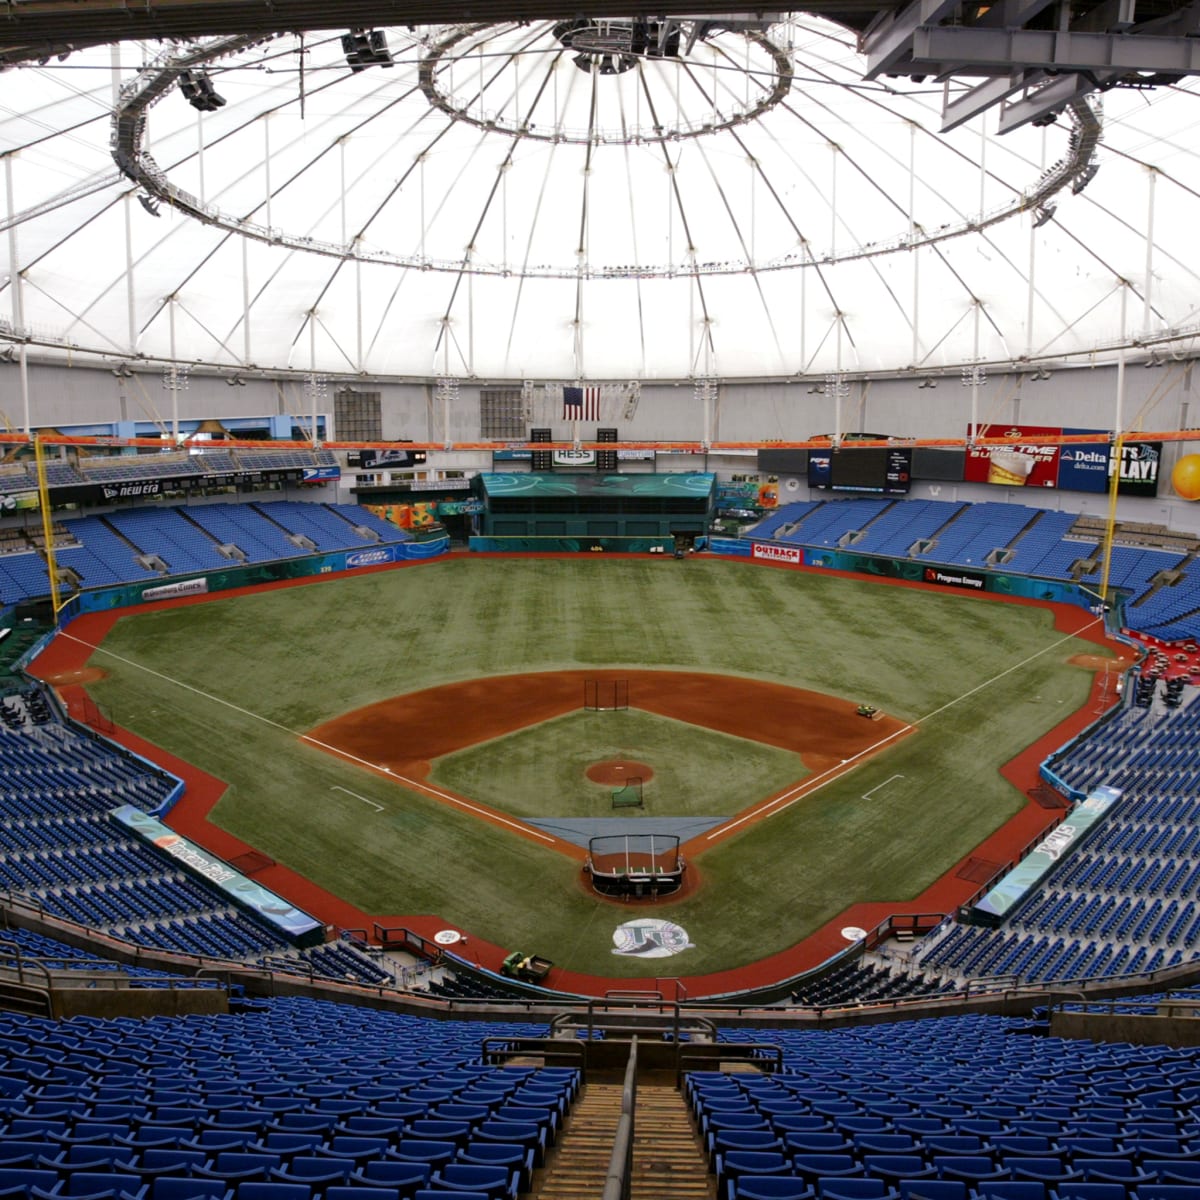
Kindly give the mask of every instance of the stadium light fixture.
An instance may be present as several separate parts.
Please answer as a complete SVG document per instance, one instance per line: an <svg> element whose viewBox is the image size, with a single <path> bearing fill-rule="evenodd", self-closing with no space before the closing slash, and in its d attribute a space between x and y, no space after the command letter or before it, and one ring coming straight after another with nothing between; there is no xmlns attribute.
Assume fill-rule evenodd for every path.
<svg viewBox="0 0 1200 1200"><path fill-rule="evenodd" d="M386 35L380 30L360 30L351 31L341 37L341 43L347 62L353 73L358 73L373 65L379 65L385 68L394 67L394 59L387 45Z"/></svg>
<svg viewBox="0 0 1200 1200"><path fill-rule="evenodd" d="M178 87L191 106L202 112L215 111L226 104L226 99L217 93L206 71L184 70L179 74Z"/></svg>

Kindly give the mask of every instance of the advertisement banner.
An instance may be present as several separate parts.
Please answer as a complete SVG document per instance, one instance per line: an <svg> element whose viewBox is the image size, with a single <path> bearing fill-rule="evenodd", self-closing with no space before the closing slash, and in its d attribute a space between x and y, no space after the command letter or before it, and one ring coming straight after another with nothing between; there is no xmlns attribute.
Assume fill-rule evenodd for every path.
<svg viewBox="0 0 1200 1200"><path fill-rule="evenodd" d="M238 872L220 859L175 832L154 817L129 804L109 811L109 816L138 837L152 844L175 859L193 873L207 880L227 895L238 906L249 910L279 930L282 935L301 946L324 940L324 927L321 923L286 900Z"/></svg>
<svg viewBox="0 0 1200 1200"><path fill-rule="evenodd" d="M596 452L589 450L554 450L552 456L552 461L555 466L577 467L584 466L595 466Z"/></svg>
<svg viewBox="0 0 1200 1200"><path fill-rule="evenodd" d="M163 479L145 479L101 484L100 489L100 495L104 501L160 495L163 489Z"/></svg>
<svg viewBox="0 0 1200 1200"><path fill-rule="evenodd" d="M937 585L956 587L981 592L986 590L987 576L979 573L955 568L947 568L932 566L925 566L923 576L924 582Z"/></svg>
<svg viewBox="0 0 1200 1200"><path fill-rule="evenodd" d="M395 448L362 449L359 453L357 465L364 469L381 467L402 468L425 463L427 459L427 452Z"/></svg>
<svg viewBox="0 0 1200 1200"><path fill-rule="evenodd" d="M439 516L469 515L482 513L485 506L481 500L471 498L463 500L440 500L436 502L436 511Z"/></svg>
<svg viewBox="0 0 1200 1200"><path fill-rule="evenodd" d="M1018 444L1000 447L968 447L964 473L965 481L1011 487L1057 487L1060 449L1058 444L1041 442L1040 437L1062 435L1059 427L1015 425L1008 426L983 425L968 428L970 437L1009 437L1022 439Z"/></svg>
<svg viewBox="0 0 1200 1200"><path fill-rule="evenodd" d="M778 483L770 481L762 482L756 480L718 481L716 492L716 503L718 510L726 508L757 509L771 509L779 506Z"/></svg>
<svg viewBox="0 0 1200 1200"><path fill-rule="evenodd" d="M149 588L143 590L140 597L143 602L148 602L182 596L208 593L208 581L206 577L201 577Z"/></svg>
<svg viewBox="0 0 1200 1200"><path fill-rule="evenodd" d="M1106 436L1102 441L1066 445L1061 448L1058 486L1062 489L1104 494L1109 488L1112 469L1113 448ZM1151 497L1157 495L1159 469L1162 453L1162 443L1130 441L1123 444L1118 494ZM1088 434L1098 432L1092 429L1063 429L1064 434Z"/></svg>
<svg viewBox="0 0 1200 1200"><path fill-rule="evenodd" d="M1011 486L1048 487L1099 494L1107 492L1112 470L1112 445L1108 432L1096 429L1014 425L1010 426L979 426L977 437L1015 437L1023 439L1020 443L1002 447L973 447L967 449L964 476L965 481ZM1162 442L1130 441L1122 446L1118 492L1122 495L1152 497L1157 495ZM1040 441L1044 436L1068 436L1095 435L1097 441L1059 445Z"/></svg>
<svg viewBox="0 0 1200 1200"><path fill-rule="evenodd" d="M376 547L371 549L348 552L345 557L345 569L352 569L361 567L378 565L392 562L396 560L395 548L391 545Z"/></svg>
<svg viewBox="0 0 1200 1200"><path fill-rule="evenodd" d="M800 564L804 561L801 548L794 546L785 546L773 544L753 542L751 554L754 559L764 561Z"/></svg>
<svg viewBox="0 0 1200 1200"><path fill-rule="evenodd" d="M38 493L33 491L13 494L9 493L0 493L0 512L28 511L39 507Z"/></svg>
<svg viewBox="0 0 1200 1200"><path fill-rule="evenodd" d="M831 484L832 450L810 450L808 460L808 485L812 488L829 488Z"/></svg>
<svg viewBox="0 0 1200 1200"><path fill-rule="evenodd" d="M339 480L341 476L340 466L331 466L307 467L303 468L301 482L306 483L320 483Z"/></svg>
<svg viewBox="0 0 1200 1200"><path fill-rule="evenodd" d="M1121 795L1120 790L1105 785L1096 788L1036 847L986 894L972 910L988 924L998 924L1077 842L1104 816Z"/></svg>

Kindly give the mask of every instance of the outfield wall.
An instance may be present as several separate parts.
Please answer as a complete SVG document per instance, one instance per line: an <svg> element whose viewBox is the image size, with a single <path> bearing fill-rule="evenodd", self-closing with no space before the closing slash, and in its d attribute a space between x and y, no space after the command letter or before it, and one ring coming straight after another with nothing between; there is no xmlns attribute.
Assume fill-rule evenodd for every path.
<svg viewBox="0 0 1200 1200"><path fill-rule="evenodd" d="M750 558L758 562L809 567L960 589L970 592L1003 595L1072 605L1089 609L1096 606L1096 597L1075 583L1005 572L863 554L844 549L758 542L749 538L709 538L708 548L720 555ZM1119 623L1121 600L1114 602L1109 624Z"/></svg>
<svg viewBox="0 0 1200 1200"><path fill-rule="evenodd" d="M644 537L584 536L576 537L526 536L472 536L468 543L470 551L485 553L563 553L586 552L638 553L670 553L674 547L674 538L670 536Z"/></svg>

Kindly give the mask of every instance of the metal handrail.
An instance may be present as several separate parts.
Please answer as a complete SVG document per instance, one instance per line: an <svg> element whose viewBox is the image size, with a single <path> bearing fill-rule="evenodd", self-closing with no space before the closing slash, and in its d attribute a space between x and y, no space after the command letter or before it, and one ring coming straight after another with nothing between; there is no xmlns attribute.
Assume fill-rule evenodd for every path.
<svg viewBox="0 0 1200 1200"><path fill-rule="evenodd" d="M770 1074L781 1074L783 1070L783 1050L781 1044L770 1042L743 1042L717 1043L712 1043L729 1051L729 1059L739 1055L748 1055L757 1065L765 1066ZM676 1059L677 1063L676 1078L676 1087L682 1087L683 1077L691 1063L709 1065L714 1061L714 1054L684 1053L682 1047L677 1047ZM759 1052L767 1052L767 1056L759 1057Z"/></svg>
<svg viewBox="0 0 1200 1200"><path fill-rule="evenodd" d="M514 1054L540 1055L546 1062L551 1059L572 1060L580 1074L580 1082L586 1082L586 1047L580 1041L549 1038L499 1036L491 1036L481 1039L481 1061L485 1063L497 1063Z"/></svg>
<svg viewBox="0 0 1200 1200"><path fill-rule="evenodd" d="M635 1111L636 1107L638 1042L636 1035L632 1038L622 1089L621 1110L601 1200L630 1200L632 1186L633 1150L635 1135Z"/></svg>

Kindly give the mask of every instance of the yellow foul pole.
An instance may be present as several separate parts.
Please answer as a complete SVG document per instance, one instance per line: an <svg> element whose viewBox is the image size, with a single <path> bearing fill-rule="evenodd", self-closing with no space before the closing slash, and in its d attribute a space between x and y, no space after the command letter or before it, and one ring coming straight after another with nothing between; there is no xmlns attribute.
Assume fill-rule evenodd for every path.
<svg viewBox="0 0 1200 1200"><path fill-rule="evenodd" d="M1103 561L1100 591L1102 604L1107 608L1111 561L1124 442L1125 438L1123 433L1118 431L1112 445L1111 474L1109 481L1109 501L1103 548Z"/></svg>
<svg viewBox="0 0 1200 1200"><path fill-rule="evenodd" d="M45 542L44 551L48 574L53 615L56 624L61 606L52 520L43 446L39 435L34 434L33 438L38 486L39 503Z"/></svg>

